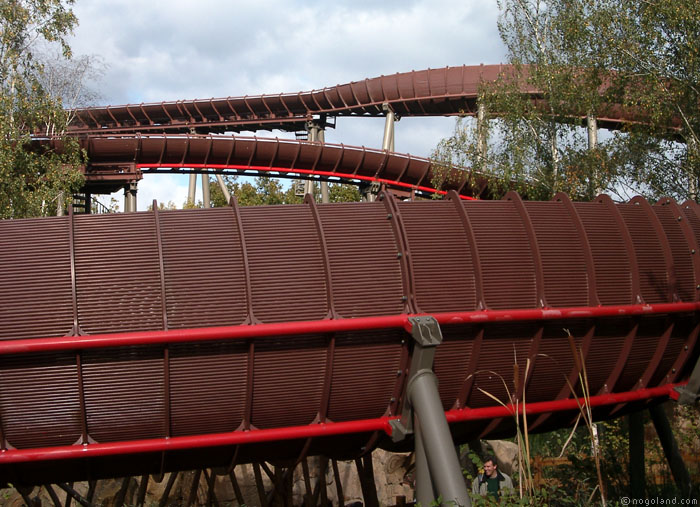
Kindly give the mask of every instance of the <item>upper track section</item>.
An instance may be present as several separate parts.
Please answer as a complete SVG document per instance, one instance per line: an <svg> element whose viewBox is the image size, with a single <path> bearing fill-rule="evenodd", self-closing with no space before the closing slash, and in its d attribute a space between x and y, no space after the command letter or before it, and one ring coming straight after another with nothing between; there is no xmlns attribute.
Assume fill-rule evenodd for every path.
<svg viewBox="0 0 700 507"><path fill-rule="evenodd" d="M421 70L377 77L305 92L245 96L97 107L74 110L75 115L68 132L88 134L147 133L217 133L279 129L289 131L304 130L305 122L319 117L325 127L326 118L343 116L380 117L386 114L387 107L400 116L443 116L475 114L480 85L512 74L512 67L507 65L480 65ZM634 122L632 115L613 108L609 115L598 118L599 126L609 128L619 128L626 123ZM536 100L541 93L524 83L521 90Z"/></svg>

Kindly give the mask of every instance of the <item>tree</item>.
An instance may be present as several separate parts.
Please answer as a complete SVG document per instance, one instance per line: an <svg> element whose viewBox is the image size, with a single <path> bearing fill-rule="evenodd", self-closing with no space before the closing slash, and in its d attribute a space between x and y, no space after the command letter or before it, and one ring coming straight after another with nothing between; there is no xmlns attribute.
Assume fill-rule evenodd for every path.
<svg viewBox="0 0 700 507"><path fill-rule="evenodd" d="M66 38L78 21L70 8L74 0L1 0L0 8L0 218L16 218L55 213L58 196L70 194L81 186L83 178L75 168L81 163L81 151L76 141L63 135L60 150L53 150L51 143L37 144L37 138L63 134L68 118L59 97L52 96L42 84L43 68L38 57L38 48L54 44L65 58L72 56Z"/></svg>
<svg viewBox="0 0 700 507"><path fill-rule="evenodd" d="M486 109L486 120L475 126L474 122L460 121L453 137L443 140L435 150L434 157L446 165L458 161L494 177L492 187L498 193L514 187L525 191L530 198L548 198L562 189L579 198L590 198L604 190L623 196L628 193L641 193L653 198L666 194L682 199L697 196L698 158L700 55L700 7L695 0L680 0L676 2L621 0L500 0L499 32L508 50L512 70L494 83L482 85L481 99ZM604 117L612 112L631 116L635 120L622 130L606 135L595 146L587 147L585 124L587 118ZM540 100L534 100L520 91L524 86L539 91Z"/></svg>
<svg viewBox="0 0 700 507"><path fill-rule="evenodd" d="M283 184L278 179L260 176L255 178L254 184L247 181L240 183L237 176L224 176L224 180L230 193L236 197L240 205L299 204L303 202L304 197L296 195L293 183L285 189ZM361 201L360 191L353 185L329 183L329 196L330 202L344 202ZM210 179L211 202L213 206L223 206L228 204L217 182ZM317 202L321 201L320 191L317 187L314 197Z"/></svg>

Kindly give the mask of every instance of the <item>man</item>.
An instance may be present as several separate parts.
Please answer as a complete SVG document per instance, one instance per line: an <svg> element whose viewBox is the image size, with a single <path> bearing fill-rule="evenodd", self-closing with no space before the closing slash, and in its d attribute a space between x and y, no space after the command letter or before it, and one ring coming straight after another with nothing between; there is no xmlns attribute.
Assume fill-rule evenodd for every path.
<svg viewBox="0 0 700 507"><path fill-rule="evenodd" d="M479 495L486 496L487 494L497 500L498 500L502 492L506 491L511 492L513 488L513 484L511 478L506 474L499 471L496 460L494 456L485 456L483 464L484 473L480 474L473 480L472 489L474 495Z"/></svg>

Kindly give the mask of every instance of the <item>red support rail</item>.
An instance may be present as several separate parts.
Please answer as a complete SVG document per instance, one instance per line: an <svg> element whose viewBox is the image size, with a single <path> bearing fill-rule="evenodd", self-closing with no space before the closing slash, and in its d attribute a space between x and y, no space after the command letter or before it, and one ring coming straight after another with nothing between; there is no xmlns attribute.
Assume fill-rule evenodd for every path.
<svg viewBox="0 0 700 507"><path fill-rule="evenodd" d="M226 446L337 435L378 431L391 435L392 429L390 421L398 417L379 417L381 418L334 423L322 423L300 426L200 435L127 441L25 449L10 449L0 451L0 465L13 463L70 459L118 455L172 451L196 448ZM684 384L669 384L659 387L621 393L613 393L590 397L588 403L593 407L665 397L672 397L675 387ZM517 413L522 415L524 406L522 404L472 409L466 408L445 412L448 423L513 416ZM557 411L577 410L585 401L581 398L542 402L537 402L526 405L526 414L532 414Z"/></svg>
<svg viewBox="0 0 700 507"><path fill-rule="evenodd" d="M161 331L150 331L12 340L0 341L0 355L65 350L77 350L99 348L186 342L247 339L274 336L283 336L377 329L402 328L410 332L411 326L409 318L426 315L399 314L399 315L330 320L307 321L185 329ZM631 316L676 313L687 313L700 311L700 302L670 303L584 307L470 311L430 314L442 325L494 322L538 321L570 319Z"/></svg>

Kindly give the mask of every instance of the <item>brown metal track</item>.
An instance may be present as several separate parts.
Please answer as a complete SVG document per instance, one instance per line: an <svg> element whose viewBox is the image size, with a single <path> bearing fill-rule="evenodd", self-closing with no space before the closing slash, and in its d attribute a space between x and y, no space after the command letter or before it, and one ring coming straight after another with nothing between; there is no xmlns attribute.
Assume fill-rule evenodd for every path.
<svg viewBox="0 0 700 507"><path fill-rule="evenodd" d="M252 436L264 432L347 424L359 428L341 435L319 433L296 438L196 447L131 455L91 457L96 476L118 475L135 467L144 473L251 462L271 456L294 460L311 453L353 458L375 445L396 448L377 428L362 425L397 413L404 401L411 347L404 325L352 328L364 319L404 318L416 310L442 316L444 342L436 349L435 368L444 409L486 410L496 406L483 390L506 401L503 385L513 386L515 354L528 404L559 402L571 397L565 383L578 375L564 329L569 329L584 352L591 393L622 393L661 387L670 380L683 380L699 355L697 301L695 271L700 219L695 207L653 206L653 214L635 204L615 204L608 200L573 204L562 196L552 202L462 201L453 192L450 200L324 204L220 208L0 221L0 234L8 245L21 244L22 250L1 251L0 330L0 410L5 452L0 455L0 477L19 477L19 482L71 480L87 473L81 458L51 461L46 453L30 462L3 464L3 457L53 446L70 450L134 442L148 443L219 435ZM454 434L461 442L477 436L499 437L513 433L512 420L499 414L490 425L482 420L454 422ZM186 341L116 341L95 349L80 345L94 339L116 340L122 332L131 336L182 333ZM531 418L538 431L569 425L576 413L568 410ZM641 256L662 225L669 253L657 248L658 263ZM624 308L650 292L638 279L655 279L655 302L641 302L632 317ZM28 353L27 343L50 343L70 339L72 348ZM241 333L198 342L191 333L230 328ZM595 417L608 417L633 407L615 404L595 409ZM527 380L521 374L526 358L535 359ZM654 305L683 306L682 312L654 309ZM532 310L547 316L540 320L519 316ZM216 156L216 142L203 148L209 158ZM66 337L77 320L82 336Z"/></svg>
<svg viewBox="0 0 700 507"><path fill-rule="evenodd" d="M486 189L485 180L467 169L456 168L441 188L436 189L431 180L435 167L429 159L375 149L327 143L322 144L274 138L181 135L155 136L136 135L127 137L93 136L79 141L88 154L89 163L85 170L86 186L99 191L103 188L117 189L127 183L142 179L142 172L197 171L207 169L215 171L265 175L275 172L341 181L374 181L396 188L415 191L422 194L439 193L455 190L468 197L488 197L488 194L478 195ZM60 141L54 141L54 148L61 150Z"/></svg>
<svg viewBox="0 0 700 507"><path fill-rule="evenodd" d="M277 129L291 131L303 130L306 121L315 116L341 117L345 116L374 117L386 115L383 105L387 104L398 116L432 116L475 115L480 85L485 82L492 82L502 76L512 75L512 68L506 64L450 67L392 74L305 92L272 94L252 96L185 100L85 108L72 110L75 118L67 131L74 134L182 133L218 133ZM618 129L627 123L635 122L634 114L611 107L609 112L597 119L601 127ZM521 85L522 91L537 101L541 93L527 85Z"/></svg>

